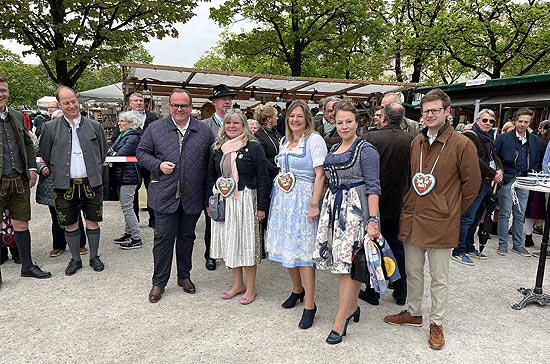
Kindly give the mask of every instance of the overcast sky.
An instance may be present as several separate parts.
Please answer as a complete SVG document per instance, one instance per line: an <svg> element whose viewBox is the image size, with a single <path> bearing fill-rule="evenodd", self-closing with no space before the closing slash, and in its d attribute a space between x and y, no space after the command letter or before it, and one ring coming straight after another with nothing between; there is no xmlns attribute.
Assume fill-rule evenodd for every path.
<svg viewBox="0 0 550 364"><path fill-rule="evenodd" d="M222 30L209 17L209 11L210 7L217 7L225 1L223 0L212 0L209 2L200 2L194 12L196 15L187 23L176 26L180 34L178 38L166 38L162 40L153 40L146 44L146 48L154 58L153 63L160 65L166 65L186 67L192 67L204 52L215 45ZM25 48L17 43L9 41L0 41L0 43L13 52L20 54ZM39 59L35 56L29 56L24 58L25 63L39 64ZM242 28L242 24L234 28L235 32Z"/></svg>

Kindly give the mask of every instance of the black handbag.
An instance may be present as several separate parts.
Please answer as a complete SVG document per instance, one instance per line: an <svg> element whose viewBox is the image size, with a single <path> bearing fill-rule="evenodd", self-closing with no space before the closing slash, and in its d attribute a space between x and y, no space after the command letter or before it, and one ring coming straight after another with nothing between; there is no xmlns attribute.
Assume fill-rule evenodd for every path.
<svg viewBox="0 0 550 364"><path fill-rule="evenodd" d="M351 278L354 280L359 281L368 285L370 284L370 277L368 271L367 265L366 256L364 245L357 241L354 243L354 247L352 257Z"/></svg>
<svg viewBox="0 0 550 364"><path fill-rule="evenodd" d="M209 201L210 216L212 220L218 222L225 221L225 200L220 193L215 193L214 195L210 196Z"/></svg>

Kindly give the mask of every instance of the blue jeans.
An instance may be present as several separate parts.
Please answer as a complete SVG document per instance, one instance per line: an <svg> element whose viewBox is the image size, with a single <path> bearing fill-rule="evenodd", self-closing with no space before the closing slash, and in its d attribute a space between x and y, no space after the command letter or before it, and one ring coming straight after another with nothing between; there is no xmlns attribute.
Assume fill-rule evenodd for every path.
<svg viewBox="0 0 550 364"><path fill-rule="evenodd" d="M516 188L515 190L519 201L519 206L513 203L511 192L511 187L515 179L512 179L509 183L502 185L498 192L499 208L498 234L499 242L499 247L507 248L508 244L508 222L511 214L513 214L512 235L513 247L517 248L523 245L522 238L522 234L525 217L525 213L529 192L528 190Z"/></svg>
<svg viewBox="0 0 550 364"><path fill-rule="evenodd" d="M484 182L482 186L482 191L476 198L469 208L461 215L460 228L458 246L453 250L452 255L456 256L465 253L470 252L474 250L473 244L473 240L471 241L468 240L468 234L470 229L473 225L475 221L476 214L480 206L485 200L492 192L491 188L489 184Z"/></svg>

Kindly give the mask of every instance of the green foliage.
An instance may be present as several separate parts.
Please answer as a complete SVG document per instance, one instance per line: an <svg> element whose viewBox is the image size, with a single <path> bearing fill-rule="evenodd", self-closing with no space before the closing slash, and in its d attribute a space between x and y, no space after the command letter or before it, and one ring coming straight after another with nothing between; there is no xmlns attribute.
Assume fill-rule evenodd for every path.
<svg viewBox="0 0 550 364"><path fill-rule="evenodd" d="M135 45L148 41L151 37L162 38L167 36L178 37L178 32L174 27L175 23L187 22L193 15L192 10L197 4L192 0L135 1L131 0L39 0L32 1L4 0L2 9L3 13L0 22L0 38L5 39L13 39L32 48L30 52L38 56L45 68L48 75L55 83L73 87L88 67L95 68L125 60Z"/></svg>
<svg viewBox="0 0 550 364"><path fill-rule="evenodd" d="M354 0L329 0L322 2L310 0L229 0L218 8L211 8L211 18L222 26L226 26L243 17L257 26L249 31L225 35L214 50L208 53L197 62L196 67L213 66L242 71L249 71L252 67L255 72L278 73L299 76L359 77L372 72L380 73L380 60L376 57L369 57L369 44L379 45L377 32L381 27L381 23L377 21L376 10L383 2L367 1L372 7L366 7L364 1Z"/></svg>
<svg viewBox="0 0 550 364"><path fill-rule="evenodd" d="M518 2L499 0L464 0L458 2L450 8L448 13L440 19L439 28L447 30L442 37L443 48L453 59L466 68L493 78L521 75L548 70L550 45L550 30L546 24L550 14L550 7L548 1L540 1L534 0Z"/></svg>
<svg viewBox="0 0 550 364"><path fill-rule="evenodd" d="M452 83L462 78L472 78L483 75L493 78L548 72L550 68L550 29L546 24L550 16L550 2L539 0L512 1L500 0L404 0L382 1L329 0L322 3L311 0L228 0L218 8L211 8L211 18L224 27L244 19L256 25L253 30L225 34L215 48L211 49L196 63L197 67L251 72L319 77L378 79L419 82L430 84Z"/></svg>
<svg viewBox="0 0 550 364"><path fill-rule="evenodd" d="M38 99L45 95L51 95L55 89L55 85L50 81L45 72L44 68L40 65L32 65L24 64L19 56L0 45L0 71L7 79L10 91L9 104L15 106L22 105L26 105L31 107L35 105Z"/></svg>

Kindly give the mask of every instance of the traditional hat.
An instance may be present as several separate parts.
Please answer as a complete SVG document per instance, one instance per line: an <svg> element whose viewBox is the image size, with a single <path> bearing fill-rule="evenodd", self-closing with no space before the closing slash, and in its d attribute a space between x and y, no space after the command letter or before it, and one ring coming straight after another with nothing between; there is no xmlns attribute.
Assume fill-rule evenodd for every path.
<svg viewBox="0 0 550 364"><path fill-rule="evenodd" d="M209 97L209 100L211 100L228 96L231 97L235 97L236 93L231 91L225 84L222 84L215 86L213 90L214 90L213 95Z"/></svg>

